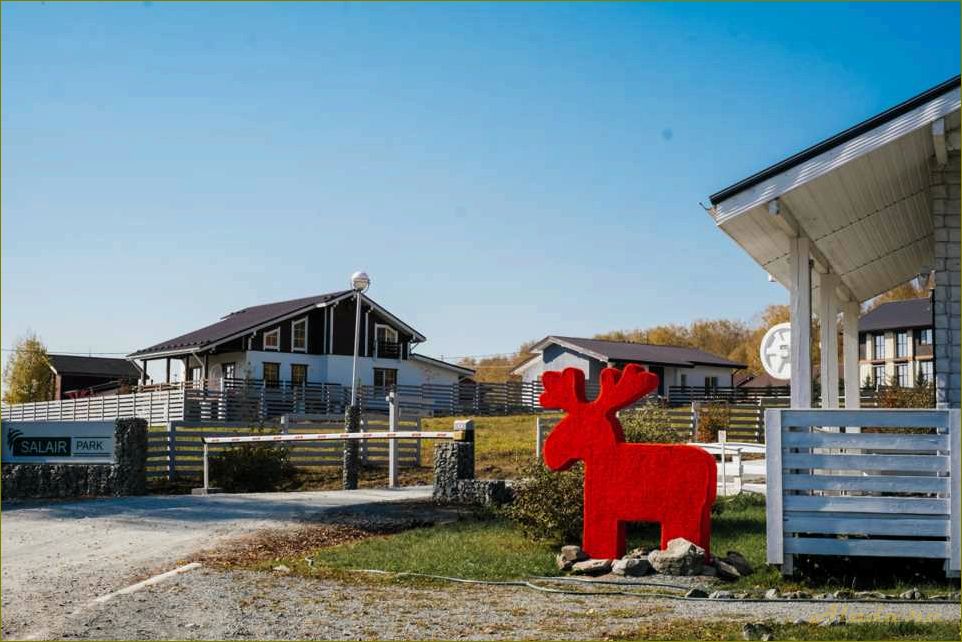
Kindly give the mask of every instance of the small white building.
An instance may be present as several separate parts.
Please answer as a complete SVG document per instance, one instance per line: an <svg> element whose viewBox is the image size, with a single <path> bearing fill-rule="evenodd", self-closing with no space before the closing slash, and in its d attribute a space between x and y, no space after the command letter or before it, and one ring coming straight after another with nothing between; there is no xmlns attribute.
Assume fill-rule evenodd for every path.
<svg viewBox="0 0 962 642"><path fill-rule="evenodd" d="M537 354L514 369L511 374L521 377L525 383L539 382L544 371L561 370L571 366L582 370L589 385L598 383L601 370L609 366L621 368L630 363L639 364L660 377L657 395L668 396L670 386L704 387L711 389L721 386L732 387L734 372L747 366L694 348L634 343L551 335L544 338L530 349Z"/></svg>

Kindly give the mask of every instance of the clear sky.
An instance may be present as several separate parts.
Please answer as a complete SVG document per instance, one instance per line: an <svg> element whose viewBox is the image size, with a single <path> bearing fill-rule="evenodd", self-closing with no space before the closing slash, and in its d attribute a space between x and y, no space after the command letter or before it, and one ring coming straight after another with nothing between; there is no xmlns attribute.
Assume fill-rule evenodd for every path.
<svg viewBox="0 0 962 642"><path fill-rule="evenodd" d="M447 358L512 351L522 341L552 333L575 335L716 317L749 319L768 303L785 302L788 295L713 225L699 205L709 194L960 72L959 4L504 4L2 3L2 344L5 349L31 328L55 351L128 352L212 322L239 307L345 288L350 272L363 267L373 276L372 297L429 337L421 352Z"/></svg>

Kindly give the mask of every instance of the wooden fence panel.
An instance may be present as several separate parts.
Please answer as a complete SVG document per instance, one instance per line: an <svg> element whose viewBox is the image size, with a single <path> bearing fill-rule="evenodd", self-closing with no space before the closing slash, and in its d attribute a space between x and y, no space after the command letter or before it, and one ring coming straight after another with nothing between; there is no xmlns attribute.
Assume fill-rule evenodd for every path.
<svg viewBox="0 0 962 642"><path fill-rule="evenodd" d="M943 558L947 574L956 575L960 572L959 446L960 410L799 410L769 409L765 415L768 444L767 479L768 563L782 564L784 573L792 570L794 554ZM861 432L841 432L836 426L859 427Z"/></svg>

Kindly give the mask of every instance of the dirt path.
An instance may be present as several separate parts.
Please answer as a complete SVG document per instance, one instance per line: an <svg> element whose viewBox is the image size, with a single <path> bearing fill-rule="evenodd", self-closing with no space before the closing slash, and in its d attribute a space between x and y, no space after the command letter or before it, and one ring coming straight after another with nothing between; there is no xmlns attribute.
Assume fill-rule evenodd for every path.
<svg viewBox="0 0 962 642"><path fill-rule="evenodd" d="M339 507L430 497L430 487L417 487L394 490L367 490L208 496L151 496L54 503L4 503L2 515L2 638L48 637L69 614L98 597L160 570L168 570L176 560L225 538L265 528L289 525Z"/></svg>
<svg viewBox="0 0 962 642"><path fill-rule="evenodd" d="M607 637L636 637L637 632L659 628L676 618L691 622L728 620L742 622L770 619L787 622L802 618L816 622L830 618L835 605L788 602L753 604L673 601L634 597L588 597L545 594L522 588L462 585L421 588L406 584L362 585L260 572L201 569L135 594L123 596L65 622L61 634L67 638L106 639L547 639L599 639ZM857 614L904 619L959 620L959 604L917 604L851 605L847 611L850 622Z"/></svg>

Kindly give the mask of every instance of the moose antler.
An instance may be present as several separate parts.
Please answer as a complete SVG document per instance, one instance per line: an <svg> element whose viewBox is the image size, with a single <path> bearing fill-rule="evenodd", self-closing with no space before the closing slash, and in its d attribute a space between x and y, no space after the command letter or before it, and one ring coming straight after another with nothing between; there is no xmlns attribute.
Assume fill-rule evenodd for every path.
<svg viewBox="0 0 962 642"><path fill-rule="evenodd" d="M566 368L563 372L551 371L545 372L542 377L542 381L544 389L539 399L542 408L558 408L571 412L578 407L588 404L585 395L585 378L582 370L575 368Z"/></svg>
<svg viewBox="0 0 962 642"><path fill-rule="evenodd" d="M622 371L612 368L605 368L600 375L600 392L594 403L608 411L614 411L625 407L656 389L658 385L658 376L645 370L636 364L628 364Z"/></svg>

